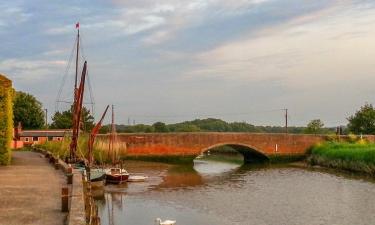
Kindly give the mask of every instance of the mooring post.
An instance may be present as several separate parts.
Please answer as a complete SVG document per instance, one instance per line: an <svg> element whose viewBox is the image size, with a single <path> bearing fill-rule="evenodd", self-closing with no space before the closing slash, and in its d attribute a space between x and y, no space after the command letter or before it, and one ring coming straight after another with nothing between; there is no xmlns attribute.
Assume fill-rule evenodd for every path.
<svg viewBox="0 0 375 225"><path fill-rule="evenodd" d="M61 208L62 206L62 212L68 212L69 210L69 191L68 187L63 187L62 190L62 203Z"/></svg>
<svg viewBox="0 0 375 225"><path fill-rule="evenodd" d="M69 164L67 170L66 177L67 175L67 184L72 184L73 182L73 173L72 169L71 164Z"/></svg>
<svg viewBox="0 0 375 225"><path fill-rule="evenodd" d="M57 171L59 168L58 158L55 158L54 166Z"/></svg>

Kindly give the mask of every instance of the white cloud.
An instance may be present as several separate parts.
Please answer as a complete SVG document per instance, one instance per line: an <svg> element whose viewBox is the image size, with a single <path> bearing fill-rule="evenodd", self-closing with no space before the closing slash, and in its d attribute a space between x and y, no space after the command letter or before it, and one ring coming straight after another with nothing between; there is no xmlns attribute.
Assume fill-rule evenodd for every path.
<svg viewBox="0 0 375 225"><path fill-rule="evenodd" d="M0 62L0 69L1 73L7 74L11 79L30 82L37 82L50 75L57 74L53 71L63 71L63 69L66 65L66 61L54 60L44 60L12 59L8 59Z"/></svg>
<svg viewBox="0 0 375 225"><path fill-rule="evenodd" d="M358 71L374 71L369 60L375 56L374 50L375 46L371 40L375 33L368 25L359 25L374 18L363 14L363 11L354 10L351 5L340 5L335 8L335 16L320 12L309 16L310 20L298 18L290 23L268 28L264 30L259 30L257 34L252 33L246 38L229 42L208 51L195 55L195 67L185 73L186 77L190 79L197 77L208 77L224 79L233 81L238 80L247 82L272 79L282 79L292 88L308 86L317 86L322 82L333 84L340 78L349 78ZM341 40L337 41L338 36ZM364 54L368 57L363 58Z"/></svg>
<svg viewBox="0 0 375 225"><path fill-rule="evenodd" d="M27 21L31 18L32 14L30 13L24 12L26 11L22 8L17 6L11 6L4 4L0 4L0 28L2 28L14 26Z"/></svg>

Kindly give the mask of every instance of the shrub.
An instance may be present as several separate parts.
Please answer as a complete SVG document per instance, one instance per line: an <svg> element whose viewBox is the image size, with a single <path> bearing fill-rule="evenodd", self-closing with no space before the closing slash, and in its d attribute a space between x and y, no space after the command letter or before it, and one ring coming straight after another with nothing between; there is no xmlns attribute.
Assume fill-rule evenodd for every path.
<svg viewBox="0 0 375 225"><path fill-rule="evenodd" d="M0 165L9 165L11 158L11 144L13 133L13 114L12 103L13 95L14 91L12 87L12 82L4 76L0 74Z"/></svg>

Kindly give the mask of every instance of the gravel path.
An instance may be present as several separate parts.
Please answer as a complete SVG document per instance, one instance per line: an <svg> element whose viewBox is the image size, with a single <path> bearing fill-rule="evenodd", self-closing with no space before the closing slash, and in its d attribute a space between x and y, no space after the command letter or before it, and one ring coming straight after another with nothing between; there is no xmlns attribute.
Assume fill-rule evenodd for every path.
<svg viewBox="0 0 375 225"><path fill-rule="evenodd" d="M0 166L0 225L63 225L66 214L61 212L61 189L65 182L65 178L63 174L60 170L55 170L41 154L33 152L22 151L16 152L16 150L13 154L12 162L10 166Z"/></svg>

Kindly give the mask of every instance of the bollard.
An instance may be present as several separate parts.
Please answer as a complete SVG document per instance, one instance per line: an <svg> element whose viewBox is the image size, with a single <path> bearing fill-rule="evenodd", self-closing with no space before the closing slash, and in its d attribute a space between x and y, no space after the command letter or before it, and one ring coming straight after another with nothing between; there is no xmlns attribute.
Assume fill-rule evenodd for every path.
<svg viewBox="0 0 375 225"><path fill-rule="evenodd" d="M55 170L58 170L59 168L59 164L57 159L54 164Z"/></svg>
<svg viewBox="0 0 375 225"><path fill-rule="evenodd" d="M71 164L68 164L68 167L66 171L67 180L67 184L72 184L73 182L73 170Z"/></svg>
<svg viewBox="0 0 375 225"><path fill-rule="evenodd" d="M62 190L62 204L61 206L62 212L68 212L69 210L69 191L68 187L63 187Z"/></svg>
<svg viewBox="0 0 375 225"><path fill-rule="evenodd" d="M66 173L67 179L67 184L72 184L73 182L73 174L72 173L68 173L67 175Z"/></svg>
<svg viewBox="0 0 375 225"><path fill-rule="evenodd" d="M71 164L68 164L68 167L66 172L68 173L72 173L73 171Z"/></svg>

